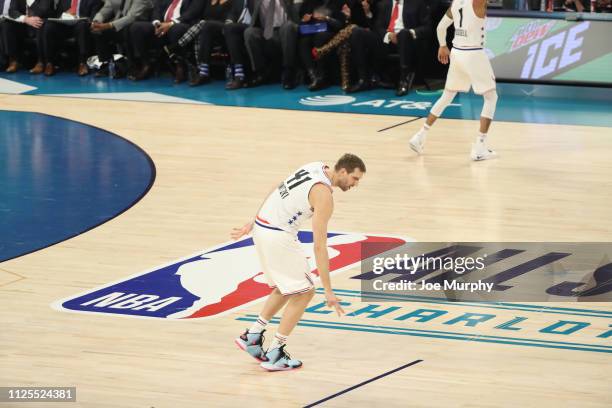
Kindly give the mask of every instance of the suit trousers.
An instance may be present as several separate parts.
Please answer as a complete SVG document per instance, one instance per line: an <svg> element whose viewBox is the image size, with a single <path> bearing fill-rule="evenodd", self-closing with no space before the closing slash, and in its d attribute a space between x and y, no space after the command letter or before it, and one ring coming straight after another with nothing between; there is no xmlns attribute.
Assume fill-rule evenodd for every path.
<svg viewBox="0 0 612 408"><path fill-rule="evenodd" d="M248 26L247 24L239 23L231 23L225 25L223 29L226 44L231 61L232 64L236 64L247 65L248 57L244 39L244 33Z"/></svg>
<svg viewBox="0 0 612 408"><path fill-rule="evenodd" d="M20 57L21 50L23 49L23 40L27 37L36 39L37 57L40 62L44 61L44 54L42 37L42 33L47 22L46 21L40 29L36 29L23 23L19 23L8 20L3 21L3 28L2 32L5 49L5 53L12 59L16 59Z"/></svg>
<svg viewBox="0 0 612 408"><path fill-rule="evenodd" d="M171 26L165 35L161 37L155 36L155 28L151 22L143 21L135 21L129 28L129 39L133 52L135 58L145 60L149 58L151 48L160 48L166 45L176 45L178 41L189 28L189 25L182 23L177 23Z"/></svg>
<svg viewBox="0 0 612 408"><path fill-rule="evenodd" d="M209 63L212 50L215 45L222 45L225 43L223 33L224 23L219 21L209 20L202 27L202 29L198 35L198 41L195 42L198 49L196 53L196 57L197 63Z"/></svg>
<svg viewBox="0 0 612 408"><path fill-rule="evenodd" d="M247 51L250 57L253 71L264 72L268 60L276 59L280 56L282 60L282 64L283 68L294 68L296 59L297 39L297 24L290 22L286 22L280 28L275 28L272 38L266 40L263 36L263 29L258 27L250 27L245 30L244 37Z"/></svg>
<svg viewBox="0 0 612 408"><path fill-rule="evenodd" d="M4 21L0 21L0 69L4 69L5 67L8 63L8 55L6 51L6 48L3 31L4 33L4 27L6 23Z"/></svg>
<svg viewBox="0 0 612 408"><path fill-rule="evenodd" d="M117 52L117 46L121 46L124 54L130 62L133 58L133 53L130 45L129 36L129 26L120 31L116 31L113 29L107 30L100 33L96 33L92 34L96 51L101 62L109 62L111 59L113 54Z"/></svg>
<svg viewBox="0 0 612 408"><path fill-rule="evenodd" d="M42 35L43 39L44 57L47 62L54 62L57 57L57 52L60 44L68 38L73 37L76 39L79 57L79 63L85 63L87 59L91 54L92 48L92 37L89 23L85 21L80 21L75 25L67 25L55 22L48 21L44 26Z"/></svg>

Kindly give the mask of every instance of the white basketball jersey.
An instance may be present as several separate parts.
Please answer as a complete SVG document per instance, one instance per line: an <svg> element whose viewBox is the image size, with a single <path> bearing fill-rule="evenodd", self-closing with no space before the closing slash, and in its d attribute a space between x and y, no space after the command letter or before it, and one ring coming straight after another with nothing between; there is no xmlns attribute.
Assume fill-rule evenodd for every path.
<svg viewBox="0 0 612 408"><path fill-rule="evenodd" d="M297 233L302 223L306 220L311 218L313 214L313 210L308 199L310 190L315 184L319 183L326 184L331 190L331 181L326 175L324 170L328 168L323 162L314 162L304 165L292 174L277 187L266 199L257 217L256 222L261 226L276 229L280 229L288 232Z"/></svg>
<svg viewBox="0 0 612 408"><path fill-rule="evenodd" d="M485 41L485 18L481 18L476 15L473 8L472 0L454 0L451 6L451 10L455 32L453 40L453 47L461 49L483 48Z"/></svg>

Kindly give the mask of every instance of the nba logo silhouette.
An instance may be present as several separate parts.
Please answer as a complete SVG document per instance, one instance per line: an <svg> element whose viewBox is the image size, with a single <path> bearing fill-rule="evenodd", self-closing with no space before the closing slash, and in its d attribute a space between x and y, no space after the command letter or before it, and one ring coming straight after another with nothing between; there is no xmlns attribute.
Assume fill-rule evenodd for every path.
<svg viewBox="0 0 612 408"><path fill-rule="evenodd" d="M52 306L58 310L89 313L98 313L140 317L173 319L210 318L241 309L266 297L271 291L264 278L252 239L248 237L205 250L185 258L124 279L70 298L55 302ZM362 261L361 243L382 243L381 252L392 249L407 242L403 238L366 234L344 233L328 233L328 249L330 261L330 273L335 274L353 267ZM312 231L300 231L298 237L304 252L308 258L314 274L318 275L314 260ZM378 254L367 253L372 256Z"/></svg>

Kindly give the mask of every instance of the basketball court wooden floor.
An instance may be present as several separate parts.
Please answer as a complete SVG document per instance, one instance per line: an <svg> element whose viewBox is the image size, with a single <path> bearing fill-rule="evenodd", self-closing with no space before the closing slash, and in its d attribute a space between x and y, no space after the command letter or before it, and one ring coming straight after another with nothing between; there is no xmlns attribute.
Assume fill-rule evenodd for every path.
<svg viewBox="0 0 612 408"><path fill-rule="evenodd" d="M72 407L197 407L220 406L265 407L305 406L328 398L320 406L467 407L612 407L611 308L609 303L569 303L465 304L425 299L361 301L358 265L333 276L333 284L352 316L336 317L319 306L323 298L319 292L289 342L288 351L305 362L302 370L286 373L266 373L234 345L233 338L250 325L261 304L256 302L222 316L206 319L139 319L109 314L67 313L49 307L53 303L227 242L230 229L251 218L267 190L299 165L316 159L331 163L346 151L361 155L369 171L358 188L347 193L335 192L336 208L330 230L409 237L421 242L607 242L612 232L612 141L609 128L509 123L494 123L489 142L500 152L500 159L476 164L467 159L476 122L442 119L431 133L424 157L416 157L407 147L408 136L419 128L422 120L378 131L411 118L204 106L0 95L2 110L40 112L81 122L118 134L146 151L156 165L156 181L146 196L125 213L74 238L0 264L0 386L77 386L77 402L62 405ZM443 311L445 316L425 322L396 317L422 308ZM491 313L491 320L475 326L448 323L464 313ZM560 321L589 323L569 336L542 329ZM518 330L502 330L504 323L525 316ZM351 388L385 373L389 374L359 387ZM410 363L415 363L394 373L390 371ZM57 407L59 403L31 405Z"/></svg>

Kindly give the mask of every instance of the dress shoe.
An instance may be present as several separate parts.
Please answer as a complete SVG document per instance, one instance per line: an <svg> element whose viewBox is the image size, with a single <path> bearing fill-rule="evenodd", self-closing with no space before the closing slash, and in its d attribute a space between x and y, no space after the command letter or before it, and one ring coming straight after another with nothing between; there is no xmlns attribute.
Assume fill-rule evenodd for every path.
<svg viewBox="0 0 612 408"><path fill-rule="evenodd" d="M244 77L234 77L233 79L226 84L225 89L228 90L234 90L243 88L247 86L247 84Z"/></svg>
<svg viewBox="0 0 612 408"><path fill-rule="evenodd" d="M184 82L185 82L186 78L185 66L181 63L177 62L174 67L174 83L177 84Z"/></svg>
<svg viewBox="0 0 612 408"><path fill-rule="evenodd" d="M411 90L415 75L413 72L408 74L400 81L396 94L398 96L403 96L407 95L410 91Z"/></svg>
<svg viewBox="0 0 612 408"><path fill-rule="evenodd" d="M144 64L141 69L137 71L134 75L129 78L130 79L134 81L140 81L146 79L150 76L151 72L151 66L148 64ZM113 77L118 79L118 76ZM119 72L119 70L116 71Z"/></svg>
<svg viewBox="0 0 612 408"><path fill-rule="evenodd" d="M18 71L19 67L17 60L11 60L10 59L9 64L5 72L10 73L14 73Z"/></svg>
<svg viewBox="0 0 612 408"><path fill-rule="evenodd" d="M116 64L115 68L114 73L110 74L113 79L119 79L126 78L127 74L127 69L126 67L122 65Z"/></svg>
<svg viewBox="0 0 612 408"><path fill-rule="evenodd" d="M312 69L311 69L307 71L310 81L308 87L309 91L317 91L323 89L327 86L324 77L317 72L316 70Z"/></svg>
<svg viewBox="0 0 612 408"><path fill-rule="evenodd" d="M211 82L211 79L209 75L202 75L198 73L197 75L193 76L189 83L189 86L193 87L202 85L207 84Z"/></svg>
<svg viewBox="0 0 612 408"><path fill-rule="evenodd" d="M107 63L103 63L97 70L94 76L95 78L99 78L108 77L109 75L109 64Z"/></svg>
<svg viewBox="0 0 612 408"><path fill-rule="evenodd" d="M394 89L395 89L395 84L392 83L384 80L377 76L373 76L370 81L370 87L373 88Z"/></svg>
<svg viewBox="0 0 612 408"><path fill-rule="evenodd" d="M78 67L77 72L78 76L84 76L88 75L89 71L87 65L84 63L80 63Z"/></svg>
<svg viewBox="0 0 612 408"><path fill-rule="evenodd" d="M261 74L255 74L253 78L249 84L249 87L256 87L264 84L266 81L265 77Z"/></svg>
<svg viewBox="0 0 612 408"><path fill-rule="evenodd" d="M347 93L354 93L364 91L370 89L370 85L369 81L365 80L366 79L360 79L353 85L347 90Z"/></svg>
<svg viewBox="0 0 612 408"><path fill-rule="evenodd" d="M283 70L283 71L281 79L281 82L283 89L288 90L294 89L297 85L295 81L295 77L294 73L292 69L287 68Z"/></svg>
<svg viewBox="0 0 612 408"><path fill-rule="evenodd" d="M35 74L35 75L43 73L45 69L45 65L41 62L37 62L37 64L31 69L29 71L30 74Z"/></svg>
<svg viewBox="0 0 612 408"><path fill-rule="evenodd" d="M47 76L51 76L55 75L55 71L56 73L55 67L53 63L47 63L44 70L44 75Z"/></svg>

